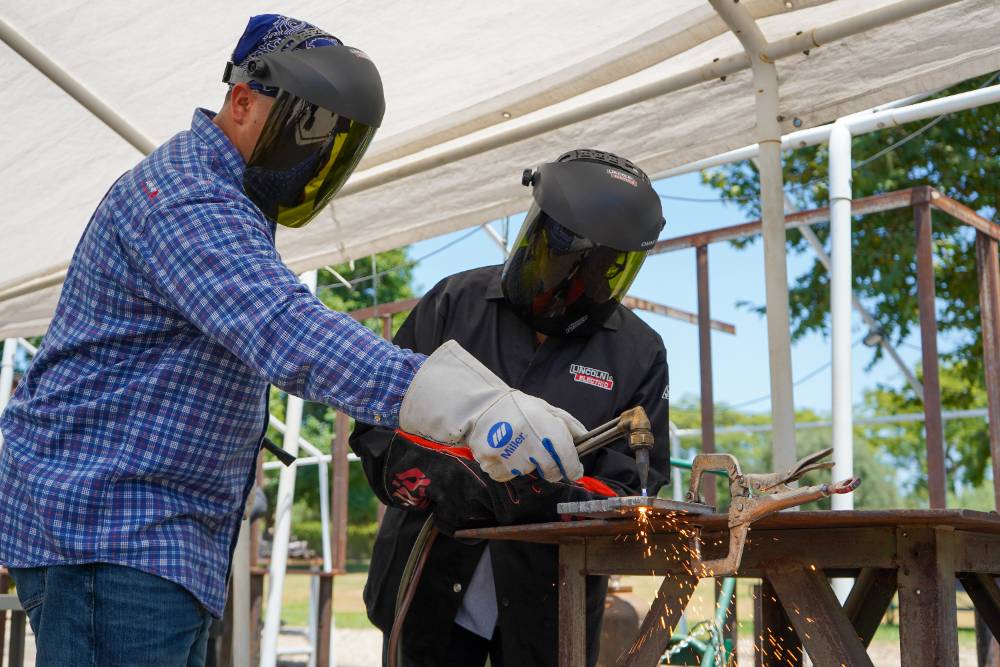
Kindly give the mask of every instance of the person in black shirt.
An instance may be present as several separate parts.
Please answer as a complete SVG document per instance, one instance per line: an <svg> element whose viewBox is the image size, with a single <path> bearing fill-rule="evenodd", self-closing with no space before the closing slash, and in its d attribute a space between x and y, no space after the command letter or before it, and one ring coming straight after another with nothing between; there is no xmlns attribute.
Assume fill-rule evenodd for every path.
<svg viewBox="0 0 1000 667"><path fill-rule="evenodd" d="M668 398L669 392L666 352L658 334L620 303L663 226L660 201L643 172L627 160L600 151L578 150L524 174L524 183L533 187L534 201L506 264L458 273L441 281L420 300L394 338L395 344L429 354L453 339L510 386L535 395L568 412L590 429L617 417L622 411L640 404L649 415L654 437L648 492L652 495L669 480ZM460 528L558 520L556 503L640 493L638 471L624 439L581 458L586 476L577 481L547 482L529 470L513 470L518 477L503 483L490 480L464 448L433 442L358 422L350 441L377 496L389 506L377 536L364 595L369 617L388 636L393 623L404 566L429 512L441 534L434 541L402 630L403 662L405 666L483 665L489 656L492 667L557 664L557 553L556 546L509 541L469 542L448 537ZM587 583L587 664L595 664L608 579L591 575ZM489 430L489 444L501 455L516 443L500 421Z"/></svg>

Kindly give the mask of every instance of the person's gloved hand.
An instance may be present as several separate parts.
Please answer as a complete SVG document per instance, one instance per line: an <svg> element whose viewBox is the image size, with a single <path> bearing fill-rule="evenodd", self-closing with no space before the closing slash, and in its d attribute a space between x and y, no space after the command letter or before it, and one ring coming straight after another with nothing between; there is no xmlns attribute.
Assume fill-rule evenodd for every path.
<svg viewBox="0 0 1000 667"><path fill-rule="evenodd" d="M398 431L390 440L384 454L381 478L372 481L378 495L393 507L433 513L436 527L449 536L459 529L503 525L511 525L561 520L556 508L560 502L579 502L615 496L616 491L600 480L592 477L582 477L575 482L545 482L534 474L527 474L501 484L491 480L476 463L469 448L438 443Z"/></svg>
<svg viewBox="0 0 1000 667"><path fill-rule="evenodd" d="M467 444L483 470L494 480L502 482L535 471L549 481L575 480L583 476L583 468L576 453L573 439L585 433L586 429L572 416L542 400L511 388L451 339L443 344L423 363L403 399L399 419L400 429L440 443Z"/></svg>

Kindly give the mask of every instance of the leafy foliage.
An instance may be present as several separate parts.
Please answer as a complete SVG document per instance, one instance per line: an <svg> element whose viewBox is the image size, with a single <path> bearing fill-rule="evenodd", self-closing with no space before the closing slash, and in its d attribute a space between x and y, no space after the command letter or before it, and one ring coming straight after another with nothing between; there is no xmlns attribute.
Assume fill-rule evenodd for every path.
<svg viewBox="0 0 1000 667"><path fill-rule="evenodd" d="M951 490L958 496L982 485L989 462L989 440L987 423L980 417L946 420L944 427L946 476ZM923 422L900 423L862 427L859 434L868 441L879 444L897 469L910 471L902 485L914 498L927 499L926 441ZM942 409L966 409L986 406L986 394L982 386L969 384L964 379L966 371L960 363L943 365L940 370ZM908 385L900 389L880 385L865 394L865 405L876 414L922 413L923 403ZM923 380L922 371L918 368L918 379Z"/></svg>

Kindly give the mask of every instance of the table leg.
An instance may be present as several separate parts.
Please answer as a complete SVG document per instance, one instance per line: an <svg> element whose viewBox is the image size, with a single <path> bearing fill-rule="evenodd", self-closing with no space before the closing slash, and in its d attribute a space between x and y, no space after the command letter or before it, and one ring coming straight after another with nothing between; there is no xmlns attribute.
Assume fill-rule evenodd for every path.
<svg viewBox="0 0 1000 667"><path fill-rule="evenodd" d="M698 582L698 578L690 575L668 575L664 580L640 628L637 636L628 650L616 662L617 667L643 667L657 665L667 648L673 629L679 621Z"/></svg>
<svg viewBox="0 0 1000 667"><path fill-rule="evenodd" d="M10 638L8 657L8 663L9 667L23 667L25 654L25 631L26 613L22 611L11 611Z"/></svg>
<svg viewBox="0 0 1000 667"><path fill-rule="evenodd" d="M885 568L862 568L844 605L844 610L865 646L869 645L886 612L887 608L896 592L896 570Z"/></svg>
<svg viewBox="0 0 1000 667"><path fill-rule="evenodd" d="M845 664L854 667L872 667L872 662L855 630L838 600L823 572L801 566L790 566L777 569L768 569L767 574L790 621L813 663L818 667L840 667Z"/></svg>
<svg viewBox="0 0 1000 667"><path fill-rule="evenodd" d="M558 661L559 667L579 667L586 664L586 587L585 564L585 542L561 543L559 547L559 597L559 632Z"/></svg>
<svg viewBox="0 0 1000 667"><path fill-rule="evenodd" d="M765 578L757 589L754 618L755 626L754 638L755 650L755 667L802 667L802 650L801 643L792 626L790 620L783 609L771 582Z"/></svg>
<svg viewBox="0 0 1000 667"><path fill-rule="evenodd" d="M897 554L899 565L897 576L900 611L900 636L901 664L911 667L958 667L958 653L954 557L954 530L950 528L918 527L906 526L897 529Z"/></svg>

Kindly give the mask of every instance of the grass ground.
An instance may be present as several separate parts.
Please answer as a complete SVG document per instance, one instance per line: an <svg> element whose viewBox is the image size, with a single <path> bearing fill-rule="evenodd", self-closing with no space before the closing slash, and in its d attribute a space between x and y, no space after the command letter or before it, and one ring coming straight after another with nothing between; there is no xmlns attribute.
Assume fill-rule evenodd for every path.
<svg viewBox="0 0 1000 667"><path fill-rule="evenodd" d="M336 625L340 628L364 629L372 627L366 616L362 595L367 572L352 572L335 578L333 603ZM283 622L293 626L304 626L308 624L309 577L301 575L292 575L286 578L284 594ZM622 583L633 588L632 592L624 596L634 604L641 614L647 609L661 581L654 577L627 576L622 578ZM714 615L715 608L713 583L709 580L703 580L696 590L688 607L689 623L708 619ZM737 611L741 621L739 630L743 637L752 636L752 621L753 606L752 587L757 581L750 579L740 579L737 586ZM960 611L958 620L960 628L959 641L962 648L975 648L972 611ZM877 631L874 642L898 644L899 639L898 626L893 622L895 618L891 616ZM963 591L958 596L958 608L971 609L971 603Z"/></svg>

